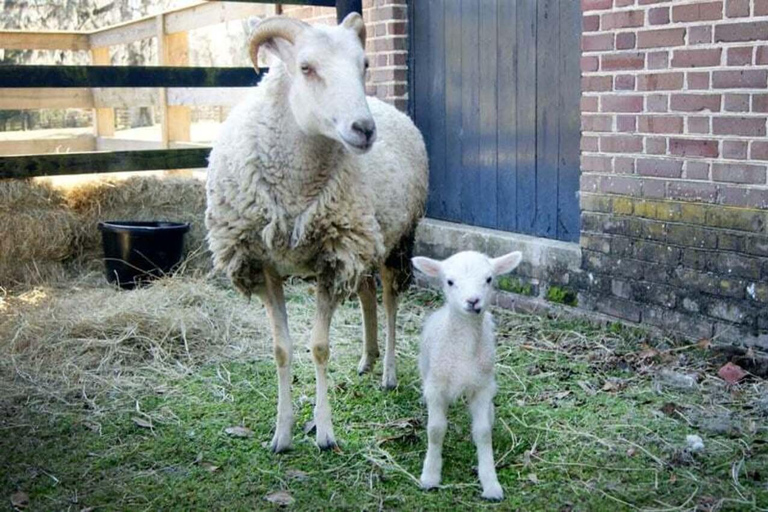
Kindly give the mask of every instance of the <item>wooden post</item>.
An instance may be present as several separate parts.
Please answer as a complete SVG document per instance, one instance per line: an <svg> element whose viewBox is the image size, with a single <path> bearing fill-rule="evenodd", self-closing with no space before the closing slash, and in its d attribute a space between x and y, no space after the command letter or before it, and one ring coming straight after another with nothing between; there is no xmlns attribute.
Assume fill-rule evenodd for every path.
<svg viewBox="0 0 768 512"><path fill-rule="evenodd" d="M97 137L110 137L115 135L115 113L113 108L96 108L94 111L94 135ZM111 65L109 51L109 47L99 47L97 48L91 48L91 59L93 65Z"/></svg>
<svg viewBox="0 0 768 512"><path fill-rule="evenodd" d="M171 142L187 142L191 140L191 112L189 107L183 106L169 106L167 100L167 89L161 87L160 92L161 128L163 147L169 147ZM166 66L187 66L189 62L189 55L188 32L180 32L166 35L164 15L158 15L157 21L158 55L159 65Z"/></svg>

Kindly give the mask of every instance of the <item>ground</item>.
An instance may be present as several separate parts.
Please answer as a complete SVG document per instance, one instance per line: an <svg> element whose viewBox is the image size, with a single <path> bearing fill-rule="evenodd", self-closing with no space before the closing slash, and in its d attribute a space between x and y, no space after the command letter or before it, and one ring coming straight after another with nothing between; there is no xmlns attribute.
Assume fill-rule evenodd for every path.
<svg viewBox="0 0 768 512"><path fill-rule="evenodd" d="M424 493L417 483L426 446L426 410L421 402L416 357L423 316L440 305L440 297L427 289L412 289L403 300L399 324L398 388L390 393L379 389L380 364L372 375L358 376L355 370L361 347L357 301L347 300L334 320L330 392L339 451L321 452L315 447L310 429L314 383L313 367L305 347L314 301L310 284L295 282L288 286L289 314L296 345L294 388L294 451L278 456L267 451L275 415L276 381L263 309L256 299L250 303L221 282L192 277L171 277L143 290L123 292L107 287L96 274L63 283L4 294L0 302L0 499L30 510L248 510L286 507L298 510L477 510L747 510L768 508L768 386L754 375L733 386L716 376L723 359L709 339L690 345L614 325L601 326L566 318L551 318L496 311L499 349L494 451L505 498L501 503L482 502L474 468L476 461L466 409L460 404L452 408L446 442L443 488ZM701 436L703 449L689 449L686 436Z"/></svg>

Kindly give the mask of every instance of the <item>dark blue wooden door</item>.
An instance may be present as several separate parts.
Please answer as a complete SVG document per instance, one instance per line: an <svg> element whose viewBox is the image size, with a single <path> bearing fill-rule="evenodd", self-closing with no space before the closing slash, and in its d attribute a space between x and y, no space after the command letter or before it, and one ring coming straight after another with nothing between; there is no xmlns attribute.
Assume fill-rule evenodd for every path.
<svg viewBox="0 0 768 512"><path fill-rule="evenodd" d="M415 0L410 3L411 39L411 109L416 123L425 137L430 158L430 193L427 212L429 217L569 241L579 240L579 211L578 202L580 122L580 44L581 22L580 2L576 0Z"/></svg>

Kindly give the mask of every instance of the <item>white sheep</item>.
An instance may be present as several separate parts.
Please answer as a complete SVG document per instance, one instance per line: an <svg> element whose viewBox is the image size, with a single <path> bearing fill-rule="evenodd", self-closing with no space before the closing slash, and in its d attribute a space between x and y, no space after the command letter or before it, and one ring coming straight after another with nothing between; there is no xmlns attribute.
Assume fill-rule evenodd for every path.
<svg viewBox="0 0 768 512"><path fill-rule="evenodd" d="M359 13L349 14L338 27L312 26L300 21L279 16L257 23L251 36L250 55L256 66L260 47L278 59L257 87L231 112L209 157L206 224L215 267L225 272L241 292L260 296L270 319L278 377L278 399L276 431L270 448L277 453L290 447L292 438L291 373L292 348L282 283L286 276L314 276L317 280L317 308L309 345L316 368L316 442L324 450L336 445L327 390L326 369L329 357L329 328L336 305L351 292L359 293L364 327L364 348L358 371L369 371L378 355L375 282L371 273L378 267L383 282L383 301L387 318L387 335L382 384L387 388L395 387L395 322L397 294L410 276L410 255L415 227L424 212L428 173L426 149L421 134L408 117L383 101L365 97L365 26Z"/></svg>
<svg viewBox="0 0 768 512"><path fill-rule="evenodd" d="M412 258L414 266L429 276L440 279L446 299L445 305L429 317L424 326L419 363L424 395L428 409L428 448L421 476L421 484L426 489L437 487L441 482L442 459L442 447L447 425L446 413L449 406L463 395L467 398L472 418L472 432L478 455L478 472L484 498L498 500L503 498L503 492L497 478L492 449L492 427L494 419L493 399L496 393L496 385L494 376L495 350L494 322L491 314L486 311L492 292L495 276L510 272L521 262L521 252L513 252L492 260L479 252L467 251L458 253L442 262L423 257Z"/></svg>

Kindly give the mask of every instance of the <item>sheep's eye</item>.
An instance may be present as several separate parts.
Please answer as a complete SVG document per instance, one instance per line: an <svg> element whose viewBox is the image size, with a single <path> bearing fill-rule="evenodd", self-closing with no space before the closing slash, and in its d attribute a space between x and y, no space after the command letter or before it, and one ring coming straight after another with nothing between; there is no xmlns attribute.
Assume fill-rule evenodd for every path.
<svg viewBox="0 0 768 512"><path fill-rule="evenodd" d="M489 284L492 282L492 277L489 277L486 279L486 283Z"/></svg>
<svg viewBox="0 0 768 512"><path fill-rule="evenodd" d="M369 60L366 58L364 62L364 69L366 69L366 71L369 67Z"/></svg>
<svg viewBox="0 0 768 512"><path fill-rule="evenodd" d="M450 279L448 279L447 282L448 286L452 286L454 285L454 281Z"/></svg>
<svg viewBox="0 0 768 512"><path fill-rule="evenodd" d="M301 66L301 70L303 74L307 75L312 73L314 71L312 67L308 64L302 64Z"/></svg>

